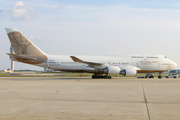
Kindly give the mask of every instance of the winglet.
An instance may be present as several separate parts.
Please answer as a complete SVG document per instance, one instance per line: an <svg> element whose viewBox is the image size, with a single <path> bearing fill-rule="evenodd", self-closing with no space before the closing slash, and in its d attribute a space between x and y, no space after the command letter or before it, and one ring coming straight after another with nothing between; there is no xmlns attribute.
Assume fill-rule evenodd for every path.
<svg viewBox="0 0 180 120"><path fill-rule="evenodd" d="M74 56L70 56L73 61L75 62L79 62L83 63L85 62L80 59Z"/></svg>

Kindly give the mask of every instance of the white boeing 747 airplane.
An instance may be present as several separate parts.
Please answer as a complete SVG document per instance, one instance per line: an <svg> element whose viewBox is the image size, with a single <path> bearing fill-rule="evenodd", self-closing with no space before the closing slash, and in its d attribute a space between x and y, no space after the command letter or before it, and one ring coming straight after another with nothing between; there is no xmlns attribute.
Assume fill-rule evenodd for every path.
<svg viewBox="0 0 180 120"><path fill-rule="evenodd" d="M75 72L80 72L93 73L95 74L91 77L94 78L106 78L111 79L111 75L115 74L116 75L121 74L125 76L135 76L137 72L138 73L151 73L158 72L159 74L158 78L162 78L161 73L168 70L174 69L177 65L177 64L163 55L140 55L122 56L118 56L114 57L110 56L79 56L57 55L51 55L47 54L42 51L37 47L29 40L20 33L17 29L13 28L5 28L10 41L12 46L14 50L14 53L8 53L6 54L10 56L10 59L15 61L29 64L56 70L62 71Z"/></svg>

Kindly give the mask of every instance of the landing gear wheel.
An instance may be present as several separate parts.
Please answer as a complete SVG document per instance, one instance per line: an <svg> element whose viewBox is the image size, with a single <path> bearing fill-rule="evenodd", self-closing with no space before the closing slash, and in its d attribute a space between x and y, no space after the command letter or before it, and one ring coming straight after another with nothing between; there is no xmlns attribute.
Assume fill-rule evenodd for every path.
<svg viewBox="0 0 180 120"><path fill-rule="evenodd" d="M111 76L105 75L106 76L102 76L98 74L94 74L93 76L92 74L92 79L101 79L102 78L107 79L111 79Z"/></svg>
<svg viewBox="0 0 180 120"><path fill-rule="evenodd" d="M96 78L95 77L95 75L92 75L92 79Z"/></svg>
<svg viewBox="0 0 180 120"><path fill-rule="evenodd" d="M111 76L108 76L108 79L111 79Z"/></svg>
<svg viewBox="0 0 180 120"><path fill-rule="evenodd" d="M161 73L159 71L159 74L158 79L162 79Z"/></svg>
<svg viewBox="0 0 180 120"><path fill-rule="evenodd" d="M160 75L157 77L160 79L162 79L162 76Z"/></svg>

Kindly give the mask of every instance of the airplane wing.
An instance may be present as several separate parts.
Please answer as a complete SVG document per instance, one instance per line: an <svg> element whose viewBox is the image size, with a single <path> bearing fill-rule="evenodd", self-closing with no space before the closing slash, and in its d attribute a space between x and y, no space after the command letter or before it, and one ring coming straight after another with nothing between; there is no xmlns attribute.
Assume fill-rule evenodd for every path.
<svg viewBox="0 0 180 120"><path fill-rule="evenodd" d="M87 64L90 66L88 67L97 68L99 69L104 68L109 66L113 66L105 63L101 63L91 62L84 61L74 56L70 56L71 58L74 62L78 62L82 63ZM129 69L134 68L132 69L140 70L140 68L133 66L120 66L121 69Z"/></svg>
<svg viewBox="0 0 180 120"><path fill-rule="evenodd" d="M74 62L78 62L82 63L87 64L90 66L88 67L96 68L100 69L101 68L105 68L103 67L110 66L105 63L101 63L91 62L84 61L74 56L70 56L71 58Z"/></svg>
<svg viewBox="0 0 180 120"><path fill-rule="evenodd" d="M20 55L9 53L5 53L8 55L12 58L16 58L14 59L18 58L17 59L30 60L37 60L37 58L35 58L27 56Z"/></svg>

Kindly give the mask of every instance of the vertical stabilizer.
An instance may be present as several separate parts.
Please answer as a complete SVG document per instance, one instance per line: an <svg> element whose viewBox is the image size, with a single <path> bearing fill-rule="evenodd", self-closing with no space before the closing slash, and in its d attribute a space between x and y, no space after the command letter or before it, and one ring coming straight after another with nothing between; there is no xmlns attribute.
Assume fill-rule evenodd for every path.
<svg viewBox="0 0 180 120"><path fill-rule="evenodd" d="M48 59L46 55L37 47L29 40L18 31L17 29L13 28L5 28L10 41L14 51L14 53L9 54L9 53L7 54L11 57L9 58L14 58L16 60L20 62L32 64L37 64L44 63Z"/></svg>
<svg viewBox="0 0 180 120"><path fill-rule="evenodd" d="M5 28L10 41L16 55L17 54L35 54L40 55L45 54L38 48L30 41L17 30L18 29L12 28Z"/></svg>

